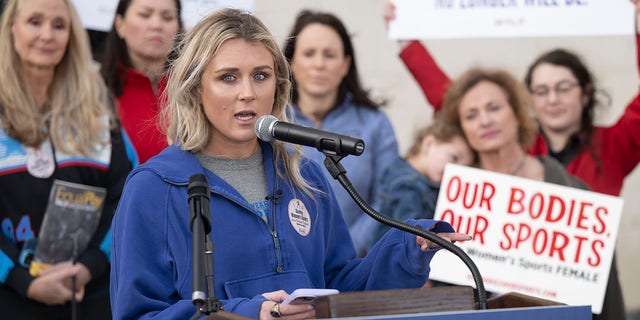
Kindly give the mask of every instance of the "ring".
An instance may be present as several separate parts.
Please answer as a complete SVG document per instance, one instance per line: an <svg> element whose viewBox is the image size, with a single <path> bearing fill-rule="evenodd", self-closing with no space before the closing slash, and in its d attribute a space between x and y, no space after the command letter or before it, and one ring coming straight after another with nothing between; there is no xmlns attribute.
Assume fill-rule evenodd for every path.
<svg viewBox="0 0 640 320"><path fill-rule="evenodd" d="M279 318L283 315L280 312L279 308L279 304L277 303L276 303L271 307L270 312L271 316L275 318Z"/></svg>

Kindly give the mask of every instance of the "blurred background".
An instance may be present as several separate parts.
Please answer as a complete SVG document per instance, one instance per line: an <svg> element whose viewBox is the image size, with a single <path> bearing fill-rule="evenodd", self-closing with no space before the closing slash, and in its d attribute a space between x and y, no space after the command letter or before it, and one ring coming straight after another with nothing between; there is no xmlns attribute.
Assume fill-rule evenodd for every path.
<svg viewBox="0 0 640 320"><path fill-rule="evenodd" d="M430 123L433 115L432 109L413 78L398 57L398 44L387 36L382 12L388 0L295 0L279 1L257 0L236 0L241 7L252 6L256 15L262 19L276 37L283 44L298 12L303 9L329 11L341 18L352 35L362 83L372 92L374 97L387 100L389 104L383 109L392 121L402 154L409 148L414 130ZM631 36L598 36L589 37L427 40L422 41L445 72L453 79L471 66L499 67L507 69L519 78L523 78L529 63L541 53L557 47L562 47L579 53L595 76L596 86L606 91L611 97L610 107L597 110L596 125L612 125L619 117L630 100L638 93L640 86L637 63L635 38ZM640 170L636 169L627 179L622 194L625 203L617 243L617 255L620 279L630 319L640 319L640 277L633 274L640 266L640 192ZM221 1L207 0L190 0L190 4L214 4ZM101 35L93 32L93 42L99 46ZM73 0L79 4L86 5L84 1Z"/></svg>
<svg viewBox="0 0 640 320"><path fill-rule="evenodd" d="M409 148L414 130L429 123L432 118L432 109L411 75L398 57L398 45L387 37L383 16L386 0L295 0L279 1L255 0L255 12L265 23L276 37L283 43L297 13L302 9L314 9L333 12L342 19L352 34L362 83L373 92L374 97L387 99L390 103L383 109L392 121L402 154ZM637 63L635 38L631 36L599 36L593 37L525 38L513 39L476 39L430 40L422 41L445 72L453 78L472 66L502 67L510 70L513 74L522 79L530 62L541 53L557 47L564 47L580 54L595 76L598 87L607 91L611 97L611 106L601 109L596 118L599 125L611 125L618 119L626 106L640 89ZM631 319L640 319L640 278L634 273L640 266L640 172L637 168L626 180L622 194L624 201L624 210L620 225L617 243L617 256L620 276L626 307L632 314Z"/></svg>

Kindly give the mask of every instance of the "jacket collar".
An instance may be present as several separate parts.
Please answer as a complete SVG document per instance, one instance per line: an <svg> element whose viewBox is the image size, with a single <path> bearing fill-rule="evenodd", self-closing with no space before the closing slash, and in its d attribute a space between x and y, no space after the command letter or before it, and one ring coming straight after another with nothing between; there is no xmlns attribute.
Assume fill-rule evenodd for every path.
<svg viewBox="0 0 640 320"><path fill-rule="evenodd" d="M161 153L160 153L135 169L133 171L147 170L151 170L160 176L164 180L170 183L178 185L187 185L191 176L195 174L205 174L210 181L219 178L211 172L203 167L192 152L183 150L175 144L164 149ZM259 141L262 149L265 168L273 168L274 164L273 159L273 151L270 143ZM273 170L266 170L268 185L274 178Z"/></svg>

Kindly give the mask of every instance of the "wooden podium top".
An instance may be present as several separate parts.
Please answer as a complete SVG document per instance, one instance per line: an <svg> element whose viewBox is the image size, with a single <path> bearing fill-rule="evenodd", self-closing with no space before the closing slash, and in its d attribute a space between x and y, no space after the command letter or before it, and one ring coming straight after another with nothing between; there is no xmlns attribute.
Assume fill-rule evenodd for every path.
<svg viewBox="0 0 640 320"><path fill-rule="evenodd" d="M373 316L431 312L471 310L475 309L475 304L473 296L473 287L452 286L450 287L440 287L409 289L349 292L317 298L314 303L317 318L333 318L363 316Z"/></svg>
<svg viewBox="0 0 640 320"><path fill-rule="evenodd" d="M334 318L410 314L444 312L468 311L477 309L474 299L474 288L466 286L448 286L444 287L427 287L412 289L348 292L317 298L314 304L316 311L317 318ZM488 308L493 309L552 306L564 305L561 303L517 293L506 293L487 300Z"/></svg>

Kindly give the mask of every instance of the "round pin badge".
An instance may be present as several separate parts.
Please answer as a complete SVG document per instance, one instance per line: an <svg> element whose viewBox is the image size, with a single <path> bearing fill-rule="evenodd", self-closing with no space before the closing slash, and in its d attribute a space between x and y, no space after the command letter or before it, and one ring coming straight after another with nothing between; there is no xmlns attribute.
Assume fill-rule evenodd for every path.
<svg viewBox="0 0 640 320"><path fill-rule="evenodd" d="M301 236L306 236L310 233L311 219L309 213L304 204L301 200L297 199L292 199L288 205L288 209L289 219L292 226Z"/></svg>
<svg viewBox="0 0 640 320"><path fill-rule="evenodd" d="M36 149L31 147L26 147L27 159L27 171L33 176L37 178L49 178L53 173L55 169L55 163L52 150L49 144L45 144L40 148Z"/></svg>

